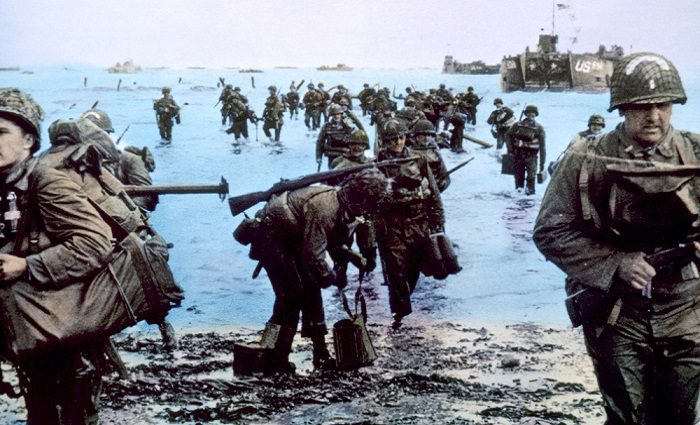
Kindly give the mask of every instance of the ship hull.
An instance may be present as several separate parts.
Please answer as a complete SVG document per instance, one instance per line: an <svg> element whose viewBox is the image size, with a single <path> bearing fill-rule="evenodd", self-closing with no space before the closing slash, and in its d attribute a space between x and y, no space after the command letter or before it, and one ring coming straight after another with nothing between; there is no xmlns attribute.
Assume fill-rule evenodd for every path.
<svg viewBox="0 0 700 425"><path fill-rule="evenodd" d="M504 92L549 90L556 91L601 92L608 90L610 78L612 74L614 62L610 59L602 58L594 54L552 53L548 54L534 53L524 53L516 56L505 57L502 61L500 69L501 87Z"/></svg>

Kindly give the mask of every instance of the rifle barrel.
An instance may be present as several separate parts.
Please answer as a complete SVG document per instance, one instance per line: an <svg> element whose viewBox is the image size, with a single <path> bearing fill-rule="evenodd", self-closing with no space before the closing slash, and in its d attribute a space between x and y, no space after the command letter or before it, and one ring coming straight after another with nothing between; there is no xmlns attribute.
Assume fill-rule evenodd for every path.
<svg viewBox="0 0 700 425"><path fill-rule="evenodd" d="M228 182L222 177L221 183L214 185L154 185L146 186L126 185L123 187L125 192L130 195L152 195L156 194L160 195L173 194L218 194L223 199L229 192Z"/></svg>
<svg viewBox="0 0 700 425"><path fill-rule="evenodd" d="M474 159L474 157L472 157L467 160L457 165L451 169L447 171L448 176L449 175L458 170L466 165Z"/></svg>

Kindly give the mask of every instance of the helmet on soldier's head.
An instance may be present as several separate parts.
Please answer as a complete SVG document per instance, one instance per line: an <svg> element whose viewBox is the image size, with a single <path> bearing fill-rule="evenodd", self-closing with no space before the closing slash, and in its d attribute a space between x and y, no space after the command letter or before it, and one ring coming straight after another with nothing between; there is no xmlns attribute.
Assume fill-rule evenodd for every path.
<svg viewBox="0 0 700 425"><path fill-rule="evenodd" d="M44 118L44 112L40 105L37 103L28 95L15 88L0 88L0 117L10 119L22 128L26 133L33 134L36 140L32 149L32 153L36 152L39 148L39 142L41 131L41 122Z"/></svg>
<svg viewBox="0 0 700 425"><path fill-rule="evenodd" d="M410 93L414 90L410 87L406 87L405 90L408 93Z"/></svg>
<svg viewBox="0 0 700 425"><path fill-rule="evenodd" d="M417 121L414 125L412 129L413 134L418 135L430 135L434 136L436 134L434 126L430 121L423 119Z"/></svg>
<svg viewBox="0 0 700 425"><path fill-rule="evenodd" d="M469 86L467 89L468 92L471 92L475 89L471 86Z"/></svg>
<svg viewBox="0 0 700 425"><path fill-rule="evenodd" d="M383 89L382 87L382 91L387 94L391 93L390 92L390 89L388 87L384 87Z"/></svg>
<svg viewBox="0 0 700 425"><path fill-rule="evenodd" d="M226 84L225 87L227 89L233 89L233 86L230 84Z"/></svg>
<svg viewBox="0 0 700 425"><path fill-rule="evenodd" d="M315 87L316 86L312 83L309 83L307 86L308 89L314 89Z"/></svg>
<svg viewBox="0 0 700 425"><path fill-rule="evenodd" d="M382 130L382 141L388 142L404 137L408 131L408 129L404 123L395 119L390 119L392 120L387 121Z"/></svg>
<svg viewBox="0 0 700 425"><path fill-rule="evenodd" d="M91 109L84 112L81 116L81 118L86 118L94 123L103 130L108 133L113 133L114 131L111 119L107 113L99 109Z"/></svg>
<svg viewBox="0 0 700 425"><path fill-rule="evenodd" d="M503 100L500 98L495 98L493 104L496 105L503 104Z"/></svg>
<svg viewBox="0 0 700 425"><path fill-rule="evenodd" d="M171 92L171 88L166 86L164 87L163 87L161 91L162 91L163 94L167 94Z"/></svg>
<svg viewBox="0 0 700 425"><path fill-rule="evenodd" d="M351 145L355 145L360 144L366 148L364 149L369 149L369 140L367 135L365 131L357 129L351 135L350 139L348 143Z"/></svg>
<svg viewBox="0 0 700 425"><path fill-rule="evenodd" d="M600 115L596 114L592 114L594 115L591 115L588 121L588 126L595 125L600 125L605 128L605 122L604 118Z"/></svg>
<svg viewBox="0 0 700 425"><path fill-rule="evenodd" d="M345 90L345 87L341 84L342 85L338 85L337 88L339 90Z"/></svg>
<svg viewBox="0 0 700 425"><path fill-rule="evenodd" d="M371 168L349 175L340 185L340 189L338 192L338 197L341 204L353 215L360 215L372 212L380 205L380 201L389 194L390 185L390 181L382 172L375 168Z"/></svg>
<svg viewBox="0 0 700 425"><path fill-rule="evenodd" d="M406 106L415 106L416 104L416 100L412 97L408 97L404 102Z"/></svg>
<svg viewBox="0 0 700 425"><path fill-rule="evenodd" d="M234 89L234 91L239 92L241 91L240 87L236 86Z"/></svg>
<svg viewBox="0 0 700 425"><path fill-rule="evenodd" d="M341 106L337 104L332 104L329 106L328 113L330 115L342 114L343 112L343 110Z"/></svg>
<svg viewBox="0 0 700 425"><path fill-rule="evenodd" d="M318 85L319 88L324 87L324 83L323 82L319 82Z"/></svg>
<svg viewBox="0 0 700 425"><path fill-rule="evenodd" d="M276 86L272 85L268 87L268 90L271 92L275 93L277 90Z"/></svg>
<svg viewBox="0 0 700 425"><path fill-rule="evenodd" d="M444 83L441 83L439 86L440 89L445 89L445 87L446 87Z"/></svg>
<svg viewBox="0 0 700 425"><path fill-rule="evenodd" d="M368 83L364 83L363 86L365 88L369 88L369 84Z"/></svg>
<svg viewBox="0 0 700 425"><path fill-rule="evenodd" d="M610 84L610 112L627 104L647 104L668 102L685 104L687 97L683 87L679 73L673 64L663 56L649 52L642 52L628 55L615 65Z"/></svg>
<svg viewBox="0 0 700 425"><path fill-rule="evenodd" d="M527 105L525 109L524 110L525 115L527 115L529 113L534 113L536 117L537 116L539 115L537 106L533 105Z"/></svg>

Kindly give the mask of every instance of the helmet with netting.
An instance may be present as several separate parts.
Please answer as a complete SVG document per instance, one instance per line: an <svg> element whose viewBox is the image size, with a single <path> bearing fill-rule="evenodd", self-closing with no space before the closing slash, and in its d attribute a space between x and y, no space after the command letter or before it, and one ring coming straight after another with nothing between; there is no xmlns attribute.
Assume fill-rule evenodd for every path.
<svg viewBox="0 0 700 425"><path fill-rule="evenodd" d="M414 125L412 129L413 134L418 135L428 135L435 136L436 133L434 125L428 120L421 119L417 121Z"/></svg>
<svg viewBox="0 0 700 425"><path fill-rule="evenodd" d="M30 96L15 88L0 88L0 116L5 115L14 119L23 130L35 136L37 140L36 146L38 146L41 130L41 122L44 118L44 112L40 105L33 100Z"/></svg>
<svg viewBox="0 0 700 425"><path fill-rule="evenodd" d="M362 145L365 149L369 149L369 138L364 130L356 129L358 130L353 131L351 135L350 139L348 143L351 145Z"/></svg>
<svg viewBox="0 0 700 425"><path fill-rule="evenodd" d="M494 105L502 104L501 105L504 103L502 99L500 98L495 98L493 102Z"/></svg>
<svg viewBox="0 0 700 425"><path fill-rule="evenodd" d="M340 184L339 197L340 202L354 215L359 215L373 212L380 205L380 201L389 194L390 182L388 178L376 168L370 168L350 175Z"/></svg>
<svg viewBox="0 0 700 425"><path fill-rule="evenodd" d="M539 114L537 106L533 105L527 105L524 110L524 112L527 116L528 113L534 113L537 117Z"/></svg>
<svg viewBox="0 0 700 425"><path fill-rule="evenodd" d="M329 106L328 113L329 115L342 114L343 112L343 110L341 106L337 104L332 104Z"/></svg>
<svg viewBox="0 0 700 425"><path fill-rule="evenodd" d="M86 118L94 123L103 130L109 133L114 132L112 122L109 116L105 111L98 109L91 109L84 112L81 116L81 118Z"/></svg>
<svg viewBox="0 0 700 425"><path fill-rule="evenodd" d="M593 125L600 125L605 128L605 120L602 116L597 114L592 114L594 115L591 115L588 121L588 126Z"/></svg>
<svg viewBox="0 0 700 425"><path fill-rule="evenodd" d="M610 84L610 103L609 112L626 104L646 104L670 102L683 104L688 100L682 84L680 76L676 68L668 59L661 55L649 52L642 52L628 55L615 65Z"/></svg>
<svg viewBox="0 0 700 425"><path fill-rule="evenodd" d="M383 128L382 133L382 140L386 142L392 141L405 136L408 131L408 129L404 123L396 119L392 119L387 121Z"/></svg>
<svg viewBox="0 0 700 425"><path fill-rule="evenodd" d="M171 92L171 88L166 86L167 87L163 87L161 91L162 91L163 94L167 94Z"/></svg>

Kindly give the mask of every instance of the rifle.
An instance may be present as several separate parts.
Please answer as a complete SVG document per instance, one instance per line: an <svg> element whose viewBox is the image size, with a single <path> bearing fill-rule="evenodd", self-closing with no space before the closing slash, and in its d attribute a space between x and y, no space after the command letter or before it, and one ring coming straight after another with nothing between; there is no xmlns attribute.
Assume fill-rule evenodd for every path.
<svg viewBox="0 0 700 425"><path fill-rule="evenodd" d="M458 170L466 165L474 159L474 157L472 157L467 160L461 163L449 170L448 170L446 174L449 175Z"/></svg>
<svg viewBox="0 0 700 425"><path fill-rule="evenodd" d="M374 167L379 168L411 161L418 159L418 155L409 157L387 160L374 163L363 164L339 170L331 170L302 176L292 179L283 179L265 191L260 191L232 197L228 199L230 209L233 216L237 215L260 202L269 200L273 195L288 191L299 189L315 183L320 183L335 179L340 179L344 177L363 170Z"/></svg>
<svg viewBox="0 0 700 425"><path fill-rule="evenodd" d="M223 201L229 192L228 182L221 176L221 182L216 185L154 185L146 186L124 185L123 188L126 193L133 196L177 194L210 194L208 193L218 194L221 200Z"/></svg>
<svg viewBox="0 0 700 425"><path fill-rule="evenodd" d="M220 98L215 104L214 106L213 104L213 108L214 108L221 102Z"/></svg>
<svg viewBox="0 0 700 425"><path fill-rule="evenodd" d="M90 109L95 109L99 103L99 99L95 101L92 105Z"/></svg>
<svg viewBox="0 0 700 425"><path fill-rule="evenodd" d="M127 126L115 142L115 143L117 146L125 134L129 129L130 128L130 124L127 125Z"/></svg>
<svg viewBox="0 0 700 425"><path fill-rule="evenodd" d="M296 86L296 89L297 91L301 88L305 81L303 78L300 83Z"/></svg>

